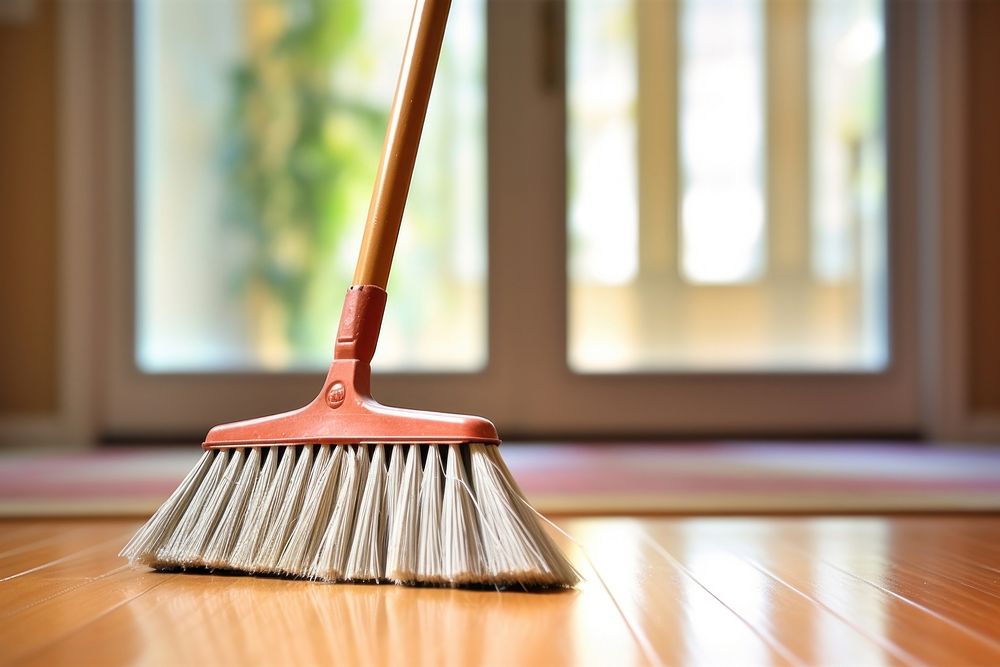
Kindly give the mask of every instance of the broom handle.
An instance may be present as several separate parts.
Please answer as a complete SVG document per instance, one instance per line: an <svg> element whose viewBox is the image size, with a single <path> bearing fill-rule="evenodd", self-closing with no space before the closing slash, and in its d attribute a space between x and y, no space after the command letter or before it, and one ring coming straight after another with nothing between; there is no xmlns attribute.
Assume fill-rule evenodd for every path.
<svg viewBox="0 0 1000 667"><path fill-rule="evenodd" d="M357 285L375 285L385 290L407 196L424 120L446 25L451 0L416 0L403 59L398 79L353 283Z"/></svg>

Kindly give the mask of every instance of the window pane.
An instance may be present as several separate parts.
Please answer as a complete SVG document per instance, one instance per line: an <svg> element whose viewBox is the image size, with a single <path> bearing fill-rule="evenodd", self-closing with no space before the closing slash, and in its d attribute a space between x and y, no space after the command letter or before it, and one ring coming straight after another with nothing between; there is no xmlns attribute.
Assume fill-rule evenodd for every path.
<svg viewBox="0 0 1000 667"><path fill-rule="evenodd" d="M147 372L313 369L328 365L343 296L352 276L411 11L390 0L214 0L210 2L141 0L137 6L136 42L138 203L137 220L137 363ZM388 290L391 295L374 366L382 370L476 370L486 363L484 56L483 0L454 3Z"/></svg>
<svg viewBox="0 0 1000 667"><path fill-rule="evenodd" d="M591 2L578 2L570 13L571 53L567 63L570 84L567 93L573 117L568 136L571 159L568 170L574 196L570 198L569 221L572 250L569 257L571 274L579 279L603 285L630 284L638 269L638 205L637 164L635 159L637 84L633 5L629 0L595 0Z"/></svg>
<svg viewBox="0 0 1000 667"><path fill-rule="evenodd" d="M857 351L861 365L879 367L888 360L886 282L886 143L884 121L883 3L873 0L814 0L810 22L811 74L810 126L811 216L811 263L815 280L834 289L838 285L855 286L847 291L856 301L859 337L869 343Z"/></svg>
<svg viewBox="0 0 1000 667"><path fill-rule="evenodd" d="M764 267L764 223L763 141L764 137L762 15L760 0L716 0L683 3L680 26L681 62L679 123L681 142L681 275L693 283L740 283L759 277Z"/></svg>
<svg viewBox="0 0 1000 667"><path fill-rule="evenodd" d="M888 362L886 210L883 49L884 22L881 0L677 0L571 0L568 5L569 239L569 365L579 372L678 371L879 371Z"/></svg>

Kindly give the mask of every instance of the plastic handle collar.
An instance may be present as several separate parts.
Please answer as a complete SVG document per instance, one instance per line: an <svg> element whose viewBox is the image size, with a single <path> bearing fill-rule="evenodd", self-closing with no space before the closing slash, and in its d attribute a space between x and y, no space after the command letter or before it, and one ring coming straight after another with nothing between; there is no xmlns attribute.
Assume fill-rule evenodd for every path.
<svg viewBox="0 0 1000 667"><path fill-rule="evenodd" d="M334 360L357 360L369 364L373 358L379 335L387 298L387 294L385 290L375 285L355 285L350 287L345 298L341 318L335 343Z"/></svg>

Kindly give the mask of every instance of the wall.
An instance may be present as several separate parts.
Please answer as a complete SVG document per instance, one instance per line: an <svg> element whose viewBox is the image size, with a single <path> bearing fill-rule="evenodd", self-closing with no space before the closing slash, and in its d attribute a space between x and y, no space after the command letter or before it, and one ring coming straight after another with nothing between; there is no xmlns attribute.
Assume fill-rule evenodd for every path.
<svg viewBox="0 0 1000 667"><path fill-rule="evenodd" d="M969 320L967 324L968 375L967 380L968 410L974 414L1000 415L1000 38L1000 3L993 0L970 0L967 5L965 53L966 71L965 85L966 95L966 209L968 217L967 274Z"/></svg>
<svg viewBox="0 0 1000 667"><path fill-rule="evenodd" d="M56 411L58 392L57 330L57 295L58 263L57 240L58 209L56 63L56 45L59 7L56 0L9 0L0 6L0 185L0 416L33 416Z"/></svg>

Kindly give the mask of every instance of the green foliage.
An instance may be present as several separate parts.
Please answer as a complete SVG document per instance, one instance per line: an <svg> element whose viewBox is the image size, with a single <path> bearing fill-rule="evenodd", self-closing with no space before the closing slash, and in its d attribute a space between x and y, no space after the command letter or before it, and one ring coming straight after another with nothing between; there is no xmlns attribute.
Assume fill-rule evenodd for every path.
<svg viewBox="0 0 1000 667"><path fill-rule="evenodd" d="M336 247L350 225L360 225L362 221L348 218L356 211L358 192L368 192L387 116L384 108L371 106L334 86L336 64L353 54L360 32L363 0L272 0L248 4L246 12L265 12L274 29L249 36L246 59L236 67L231 80L231 103L224 146L224 163L229 187L227 223L233 226L244 254L234 271L234 288L242 295L261 291L281 309L285 340L296 354L319 347L325 351L341 288L347 286L352 267L335 266ZM330 303L330 308L309 309L310 296L320 291Z"/></svg>

